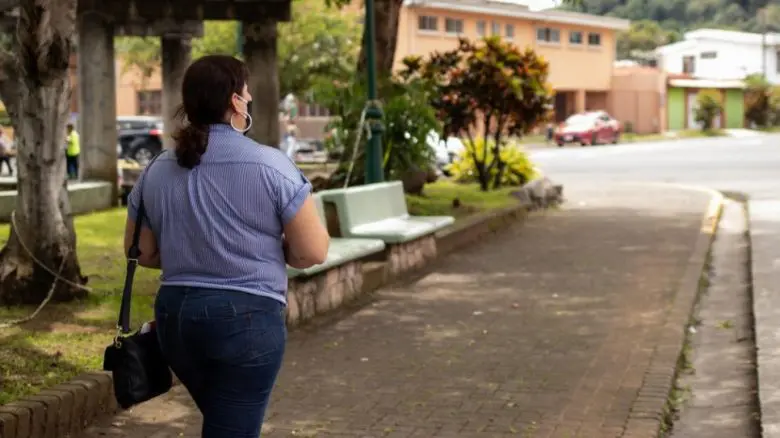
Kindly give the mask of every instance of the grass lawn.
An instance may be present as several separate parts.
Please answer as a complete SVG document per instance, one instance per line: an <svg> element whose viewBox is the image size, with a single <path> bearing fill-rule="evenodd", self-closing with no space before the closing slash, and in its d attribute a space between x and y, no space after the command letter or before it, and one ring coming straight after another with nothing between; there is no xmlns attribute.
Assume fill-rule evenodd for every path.
<svg viewBox="0 0 780 438"><path fill-rule="evenodd" d="M674 133L674 137L679 138L695 138L712 137L716 137L725 136L726 132L722 130L718 129L716 130L707 131L697 130L685 130Z"/></svg>
<svg viewBox="0 0 780 438"><path fill-rule="evenodd" d="M82 372L101 368L103 351L114 335L125 267L122 243L126 210L121 208L75 218L78 241L78 253L83 273L89 277L89 285L93 290L89 298L81 302L66 304L49 304L36 319L20 326L0 329L0 404L4 403L68 380ZM445 181L426 186L426 197L407 197L411 213L419 215L451 215L461 217L476 211L506 206L514 200L508 196L509 188L483 194L476 185L459 185ZM157 288L158 271L138 268L131 311L134 328L153 317L153 303ZM25 316L32 312L32 308L0 308L0 322ZM9 232L7 225L0 225L0 244L4 244ZM460 198L461 208L452 209L452 199Z"/></svg>
<svg viewBox="0 0 780 438"><path fill-rule="evenodd" d="M17 327L0 329L0 397L0 404L67 380L86 370L102 368L102 353L115 332L116 319L120 301L125 262L122 252L122 242L126 211L122 208L76 218L79 258L83 273L89 277L89 285L94 290L89 298L81 302L56 305L50 304L32 321ZM153 312L152 306L157 287L157 271L139 268L136 275L136 284L131 315L135 325L152 318ZM0 322L25 316L32 312L32 308L0 308ZM8 225L0 225L0 243L4 244L8 234Z"/></svg>
<svg viewBox="0 0 780 438"><path fill-rule="evenodd" d="M625 133L621 134L620 139L618 144L624 143L645 142L661 141L672 140L682 138L691 138L714 137L723 136L727 134L721 130L714 130L706 132L699 130L684 130L671 133L663 133L643 134ZM544 136L527 136L520 139L520 144L535 145L546 145L546 140ZM549 147L554 147L554 144L550 144Z"/></svg>
<svg viewBox="0 0 780 438"><path fill-rule="evenodd" d="M407 204L411 215L446 215L453 216L458 219L480 211L502 208L517 202L517 198L510 196L510 192L517 190L517 187L510 187L488 192L481 192L477 184L458 184L448 180L440 180L435 183L426 185L424 189L424 196L407 195ZM460 206L455 209L452 201L456 198L460 200Z"/></svg>

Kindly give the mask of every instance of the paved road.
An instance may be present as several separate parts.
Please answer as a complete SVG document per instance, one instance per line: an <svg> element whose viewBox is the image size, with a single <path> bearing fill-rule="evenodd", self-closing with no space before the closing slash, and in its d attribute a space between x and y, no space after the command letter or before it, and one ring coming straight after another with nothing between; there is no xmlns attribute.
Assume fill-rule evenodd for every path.
<svg viewBox="0 0 780 438"><path fill-rule="evenodd" d="M668 309L700 231L701 221L710 198L706 193L657 187L644 187L646 196L635 196L636 186L587 189L581 186L570 195L571 201L563 210L532 216L525 225L444 259L432 273L409 286L381 291L376 302L334 324L292 335L283 371L268 414L266 436L439 437L609 438L620 436L648 366ZM167 438L199 436L200 419L181 387L173 393L92 427L83 437Z"/></svg>
<svg viewBox="0 0 780 438"><path fill-rule="evenodd" d="M742 192L749 195L754 303L757 336L759 393L764 438L780 438L780 135L766 135L758 137L679 140L661 143L644 143L588 148L569 148L561 150L537 150L531 152L534 159L551 177L573 187L586 183L599 183L606 187L617 182L644 181L701 185L721 190Z"/></svg>

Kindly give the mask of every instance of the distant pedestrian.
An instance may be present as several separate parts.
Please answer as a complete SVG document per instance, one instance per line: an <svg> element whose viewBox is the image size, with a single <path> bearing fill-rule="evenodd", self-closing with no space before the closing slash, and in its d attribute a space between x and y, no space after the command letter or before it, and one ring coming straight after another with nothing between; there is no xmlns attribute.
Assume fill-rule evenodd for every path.
<svg viewBox="0 0 780 438"><path fill-rule="evenodd" d="M69 179L79 179L79 167L80 145L80 138L72 123L67 123L66 151L67 173Z"/></svg>
<svg viewBox="0 0 780 438"><path fill-rule="evenodd" d="M549 121L546 126L546 142L549 146L553 141L553 139L554 129L553 124Z"/></svg>
<svg viewBox="0 0 780 438"><path fill-rule="evenodd" d="M2 173L4 164L8 167L9 175L13 176L13 170L11 162L12 154L12 150L11 141L8 139L3 130L0 126L0 176Z"/></svg>

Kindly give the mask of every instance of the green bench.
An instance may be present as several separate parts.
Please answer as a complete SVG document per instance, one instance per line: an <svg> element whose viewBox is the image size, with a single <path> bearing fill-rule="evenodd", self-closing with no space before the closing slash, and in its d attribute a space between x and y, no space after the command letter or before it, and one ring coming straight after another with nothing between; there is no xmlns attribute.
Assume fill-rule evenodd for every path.
<svg viewBox="0 0 780 438"><path fill-rule="evenodd" d="M334 267L377 253L382 252L385 248L385 244L381 239L359 238L331 238L327 256L325 263L304 269L298 269L287 266L287 270L288 278L294 278L304 276L311 276L328 270ZM319 195L315 194L313 197L321 222L326 225L323 202Z"/></svg>
<svg viewBox="0 0 780 438"><path fill-rule="evenodd" d="M401 181L394 181L342 189L327 190L318 193L323 201L334 204L339 218L339 225L342 236L350 238L368 238L379 239L389 244L405 243L433 233L454 223L454 218L449 216L409 216Z"/></svg>

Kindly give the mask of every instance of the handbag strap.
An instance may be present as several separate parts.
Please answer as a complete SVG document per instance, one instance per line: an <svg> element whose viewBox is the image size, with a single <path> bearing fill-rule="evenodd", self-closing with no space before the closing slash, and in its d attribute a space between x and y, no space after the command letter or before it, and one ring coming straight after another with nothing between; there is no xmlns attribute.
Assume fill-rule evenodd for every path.
<svg viewBox="0 0 780 438"><path fill-rule="evenodd" d="M144 177L140 182L138 189L139 193L139 202L131 244L128 250L127 257L127 267L117 326L119 334L127 334L131 332L130 323L130 312L133 282L135 273L141 253L139 244L143 221L147 218L145 206L143 198L143 185L150 168L156 159L164 153L163 151L151 159L146 167Z"/></svg>

